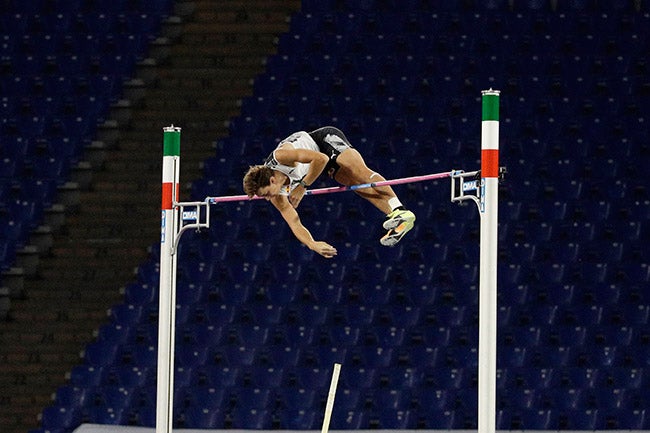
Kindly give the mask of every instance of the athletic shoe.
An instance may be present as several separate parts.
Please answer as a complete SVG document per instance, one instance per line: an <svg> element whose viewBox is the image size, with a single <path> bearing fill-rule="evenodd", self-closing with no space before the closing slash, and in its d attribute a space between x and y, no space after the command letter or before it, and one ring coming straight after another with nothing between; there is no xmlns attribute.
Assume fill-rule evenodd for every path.
<svg viewBox="0 0 650 433"><path fill-rule="evenodd" d="M397 209L388 214L383 224L383 228L387 230L395 229L397 227L403 222L408 222L411 224L408 230L412 227L414 222L416 218L412 211L406 210L397 210Z"/></svg>
<svg viewBox="0 0 650 433"><path fill-rule="evenodd" d="M380 239L380 243L384 246L394 246L401 240L404 235L414 227L413 220L416 218L413 216L412 220L405 220L400 224L396 227L391 229Z"/></svg>

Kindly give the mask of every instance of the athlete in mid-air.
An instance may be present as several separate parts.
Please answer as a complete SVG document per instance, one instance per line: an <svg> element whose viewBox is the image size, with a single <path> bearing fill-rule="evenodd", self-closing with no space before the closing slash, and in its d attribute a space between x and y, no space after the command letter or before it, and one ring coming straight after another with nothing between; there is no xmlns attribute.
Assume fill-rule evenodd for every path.
<svg viewBox="0 0 650 433"><path fill-rule="evenodd" d="M327 258L335 256L338 252L333 246L323 241L314 240L310 232L304 227L296 210L309 186L324 172L341 184L347 186L383 181L383 177L367 167L361 155L350 143L342 131L334 127L326 126L310 132L299 131L282 140L262 165L251 166L245 175L243 181L244 192L250 197L257 196L266 198L277 208L297 239L312 250ZM383 227L388 232L379 240L383 246L394 246L414 227L415 215L404 207L390 186L374 186L355 190L357 194L366 199L386 215Z"/></svg>

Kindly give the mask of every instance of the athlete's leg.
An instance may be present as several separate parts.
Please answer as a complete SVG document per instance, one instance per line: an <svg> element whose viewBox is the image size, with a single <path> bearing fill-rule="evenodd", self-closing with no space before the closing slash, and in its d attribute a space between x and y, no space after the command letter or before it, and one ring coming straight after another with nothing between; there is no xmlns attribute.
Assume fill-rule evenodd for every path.
<svg viewBox="0 0 650 433"><path fill-rule="evenodd" d="M381 186L354 190L357 194L366 199L387 215L382 227L389 231L381 238L380 243L385 246L394 246L414 227L415 215L410 211L405 209L390 186ZM353 148L345 150L339 154L336 160L340 168L335 176L335 180L344 185L352 185L382 181L385 180L382 176L369 169L359 152Z"/></svg>
<svg viewBox="0 0 650 433"><path fill-rule="evenodd" d="M340 167L335 176L335 180L343 185L347 186L382 181L386 179L379 174L368 168L360 153L355 148L350 148L338 155L336 161ZM367 200L385 214L389 214L393 210L389 203L389 199L396 198L396 195L390 186L382 186L355 190L355 193Z"/></svg>

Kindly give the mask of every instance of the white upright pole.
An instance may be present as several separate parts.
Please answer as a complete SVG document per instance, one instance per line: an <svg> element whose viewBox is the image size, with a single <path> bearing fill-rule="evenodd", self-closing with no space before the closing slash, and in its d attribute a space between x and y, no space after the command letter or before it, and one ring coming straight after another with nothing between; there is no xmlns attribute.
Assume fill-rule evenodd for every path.
<svg viewBox="0 0 650 433"><path fill-rule="evenodd" d="M180 128L171 126L163 129L164 136L163 145L161 239L159 302L158 356L157 373L156 433L171 433L173 424L174 356L175 314L176 266L176 255L172 253L178 230L178 208L174 204L178 201L179 189L180 157Z"/></svg>
<svg viewBox="0 0 650 433"><path fill-rule="evenodd" d="M497 298L498 185L499 169L499 91L490 89L482 92L481 170L480 215L480 255L479 292L479 339L478 396L478 433L494 433L496 428L496 396Z"/></svg>

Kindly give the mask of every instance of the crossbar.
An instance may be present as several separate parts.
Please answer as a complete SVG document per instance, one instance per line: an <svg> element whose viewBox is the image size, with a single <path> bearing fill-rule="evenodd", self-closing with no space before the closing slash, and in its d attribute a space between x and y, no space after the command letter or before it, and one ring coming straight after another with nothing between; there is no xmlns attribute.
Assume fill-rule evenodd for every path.
<svg viewBox="0 0 650 433"><path fill-rule="evenodd" d="M316 195L334 193L376 187L412 183L451 177L457 173L462 172L457 170L450 170L452 171L438 173L387 180L348 186L328 187L310 190L305 191L305 195ZM246 195L236 195L232 196L207 197L205 201L210 204L214 204L222 202L226 202L263 199L264 197L255 196L250 198Z"/></svg>

